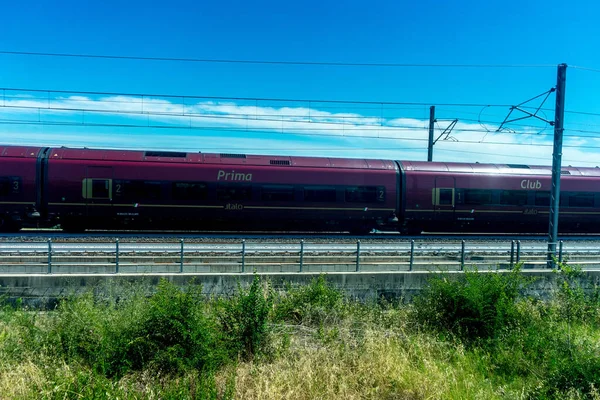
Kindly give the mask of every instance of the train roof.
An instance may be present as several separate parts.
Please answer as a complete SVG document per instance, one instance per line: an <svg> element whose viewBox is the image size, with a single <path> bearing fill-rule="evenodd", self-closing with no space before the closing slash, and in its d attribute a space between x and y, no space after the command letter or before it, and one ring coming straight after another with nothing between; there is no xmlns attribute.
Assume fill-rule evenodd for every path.
<svg viewBox="0 0 600 400"><path fill-rule="evenodd" d="M12 146L0 146L0 157L6 157L29 158L36 158L39 154L41 150L41 147Z"/></svg>
<svg viewBox="0 0 600 400"><path fill-rule="evenodd" d="M315 157L277 156L222 153L203 153L163 151L113 150L89 149L83 149L60 147L62 148L52 148L49 154L49 159L98 160L125 162L151 162L219 164L265 166L270 165L304 167L339 168L384 170L396 170L395 162L390 160Z"/></svg>
<svg viewBox="0 0 600 400"><path fill-rule="evenodd" d="M433 162L407 161L399 161L405 171L425 172L436 173L442 173L489 174L512 175L552 175L552 168L549 166L539 166L519 164L496 164ZM561 170L561 175L590 176L600 176L600 168L583 168L568 166L564 166Z"/></svg>

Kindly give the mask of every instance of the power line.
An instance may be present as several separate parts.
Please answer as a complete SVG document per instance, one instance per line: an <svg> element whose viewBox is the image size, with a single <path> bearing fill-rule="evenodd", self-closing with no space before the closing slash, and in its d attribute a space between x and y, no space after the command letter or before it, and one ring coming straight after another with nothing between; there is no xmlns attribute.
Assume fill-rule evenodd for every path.
<svg viewBox="0 0 600 400"><path fill-rule="evenodd" d="M334 137L346 137L370 139L394 139L413 140L413 138L403 138L380 136L382 134L403 131L416 131L426 129L414 126L404 125L354 125L346 126L342 123L331 122L327 123L315 122L311 124L327 124L340 127L315 128L305 127L287 127L288 131L284 132L284 127L225 127L221 126L165 125L115 123L76 122L60 121L14 119L0 119L0 124L11 125L37 125L60 126L103 127L140 128L180 129L225 131L238 132L258 132L276 134ZM188 118L204 118L223 119L253 122L265 122L286 123L290 124L299 123L308 125L312 123L305 121L295 121L260 119L231 118L220 116L188 116ZM481 129L456 128L456 132L490 133L490 131ZM344 132L365 132L363 131L378 132L379 136L369 135L344 135ZM503 133L514 135L547 136L531 132L505 132ZM339 132L342 134L328 134L323 132ZM479 141L471 141L475 143L482 143ZM470 143L463 140L462 143ZM143 115L153 115L151 114L139 114Z"/></svg>
<svg viewBox="0 0 600 400"><path fill-rule="evenodd" d="M569 65L570 69L571 68L588 71L595 72L600 72L600 69L586 67L580 66L575 66Z"/></svg>
<svg viewBox="0 0 600 400"><path fill-rule="evenodd" d="M0 124L9 125L30 125L53 126L73 126L104 127L130 128L147 129L166 129L189 130L199 130L221 132L232 132L272 134L291 136L295 135L300 136L334 137L344 139L367 139L417 141L429 141L425 138L379 136L357 135L345 135L343 129L328 129L328 131L337 130L343 134L334 134L322 133L323 129L315 129L320 133L314 133L306 132L310 129L301 129L297 128L291 132L284 132L274 129L270 130L265 128L243 128L182 126L146 125L90 123L85 124L69 122L5 120L0 120ZM451 143L468 144L482 144L493 145L516 146L532 146L527 143L495 142L484 142L472 140L461 140L463 141ZM536 143L536 146L547 147L551 147L551 144ZM471 130L478 132L487 132L480 130ZM580 146L563 146L566 147L582 147ZM402 129L408 130L406 127Z"/></svg>
<svg viewBox="0 0 600 400"><path fill-rule="evenodd" d="M355 67L418 68L555 68L557 65L549 64L467 64L421 63L364 63L342 62L302 61L262 60L226 59L202 58L161 57L141 56L105 55L97 54L67 53L32 52L18 51L11 51L1 50L0 54L13 55L35 56L58 57L81 58L107 59L154 61L186 62L199 63L217 63L242 64L288 65L332 66Z"/></svg>
<svg viewBox="0 0 600 400"><path fill-rule="evenodd" d="M503 104L456 103L442 103L430 102L426 103L420 102L401 102L379 101L338 100L316 99L267 98L251 97L204 96L188 95L138 93L110 92L84 91L53 90L41 89L13 88L0 88L5 98L5 91L23 92L73 94L103 96L124 96L148 98L170 98L183 99L216 100L264 102L268 101L288 103L290 102L309 103L361 104L370 105L396 105L429 106L433 104L437 106L478 107L511 107L511 105Z"/></svg>
<svg viewBox="0 0 600 400"><path fill-rule="evenodd" d="M35 106L4 106L0 105L0 109L34 110L47 112L58 111L86 114L106 114L147 117L151 116L166 117L185 119L189 118L239 121L248 123L265 122L292 124L307 124L341 126L343 128L292 128L303 130L372 130L394 131L399 130L414 130L425 129L425 126L421 127L413 125L384 124L381 118L373 116L337 116L333 115L325 116L296 115L292 114L262 114L255 116L248 113L206 114L187 112L172 112L121 110L114 110L83 108L60 107L54 106L47 107ZM489 130L481 129L456 128L456 131L467 132L489 132ZM493 121L480 121L473 119L462 119L462 121L468 121L493 124ZM524 135L536 135L540 132L519 132ZM363 120L377 120L381 122L359 123ZM332 122L324 119L338 119L342 122ZM519 124L513 126L530 127L529 125ZM257 129L249 127L245 129ZM43 122L38 120L32 122Z"/></svg>
<svg viewBox="0 0 600 400"><path fill-rule="evenodd" d="M195 106L185 104L185 99L223 100L230 101L253 101L257 107L258 102L265 101L294 102L306 102L309 106L320 103L331 104L348 104L389 105L403 105L424 106L430 103L353 101L333 100L316 100L273 98L229 97L207 96L183 96L164 94L149 94L114 92L79 91L8 88L0 88L3 92L3 107L10 108L24 108L55 111L65 111L87 113L98 113L131 115L135 114L147 116L151 115L216 119L273 122L291 124L306 124L310 123L343 126L340 130L347 131L368 129L373 130L381 129L387 131L426 129L411 125L385 125L381 123L363 124L349 123L347 127L345 122L329 122L322 119L331 118L344 120L379 119L383 121L383 117L372 115L358 116L314 115L290 115L286 117L295 119L283 119L287 115L279 114L262 114L253 118L251 114L229 113L225 115L221 114L204 114L185 112L185 107ZM106 99L76 99L72 101L100 103L110 102L128 104L144 104L144 99L157 97L183 99L183 103L169 103L165 105L182 107L183 112L133 111L125 111L105 109L93 109L50 106L50 97L39 98L35 97L6 95L6 91L42 93L48 94L53 93L60 94L83 95L140 97L139 102L132 98L125 101L117 101ZM32 106L18 106L6 105L7 99L22 99L30 101L43 101L48 103L48 107ZM453 104L440 104L444 106L488 107L490 106L503 107L507 105L491 105L457 103ZM598 131L579 129L564 129L570 132L600 134ZM542 134L538 132L503 132L521 135L530 135L545 136L550 134ZM565 111L576 114L600 116L599 113L576 111ZM463 132L477 132L488 133L487 129L458 129ZM481 121L470 118L461 118L461 121L467 121L494 124L494 121ZM565 135L571 137L579 137L588 138L594 136L582 135ZM58 98L51 101L70 101L71 99ZM306 129L296 128L302 130L324 130L310 128ZM251 107L251 105L237 105L241 107ZM386 119L397 119L388 115ZM219 127L207 127L207 129L216 129ZM136 127L127 123L126 127ZM524 124L517 126L530 127ZM150 107L157 105L151 103ZM376 111L380 108L372 108ZM241 129L249 130L254 128Z"/></svg>

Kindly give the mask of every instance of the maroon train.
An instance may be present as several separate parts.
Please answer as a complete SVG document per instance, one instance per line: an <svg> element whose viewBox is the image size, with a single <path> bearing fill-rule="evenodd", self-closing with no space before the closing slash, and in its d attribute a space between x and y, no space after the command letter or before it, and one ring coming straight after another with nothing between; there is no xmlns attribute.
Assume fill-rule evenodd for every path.
<svg viewBox="0 0 600 400"><path fill-rule="evenodd" d="M422 231L547 232L551 176L550 167L502 164L475 164L357 159L267 156L170 152L0 146L0 231L14 231L26 226L60 226L67 231L81 231L88 228L105 229L144 229L165 230L176 229L253 231L257 230L369 232L373 229L418 233ZM600 168L567 168L562 169L560 228L563 232L600 232Z"/></svg>

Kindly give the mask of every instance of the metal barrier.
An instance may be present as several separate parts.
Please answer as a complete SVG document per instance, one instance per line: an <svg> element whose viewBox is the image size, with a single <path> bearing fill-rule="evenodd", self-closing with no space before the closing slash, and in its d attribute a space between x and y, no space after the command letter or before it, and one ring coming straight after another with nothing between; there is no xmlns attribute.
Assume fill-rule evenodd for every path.
<svg viewBox="0 0 600 400"><path fill-rule="evenodd" d="M483 245L463 240L438 243L410 240L401 240L382 244L357 241L355 245L334 243L309 243L303 240L295 244L248 243L244 239L237 245L229 243L219 245L187 243L182 239L177 243L122 243L118 239L111 243L78 244L55 243L48 239L46 243L0 243L0 274L27 273L67 274L96 273L231 273L262 272L346 272L466 270L474 268L483 269L510 269L520 263L524 268L547 269L547 247L544 242L522 245L521 241L507 241L492 245ZM558 266L565 261L587 268L600 268L600 248L593 246L565 244L560 241L553 265Z"/></svg>

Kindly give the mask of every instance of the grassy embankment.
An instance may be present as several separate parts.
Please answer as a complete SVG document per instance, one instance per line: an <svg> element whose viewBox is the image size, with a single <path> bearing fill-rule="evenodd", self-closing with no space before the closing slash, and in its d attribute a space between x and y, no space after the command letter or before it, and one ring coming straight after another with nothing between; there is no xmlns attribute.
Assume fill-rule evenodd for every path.
<svg viewBox="0 0 600 400"><path fill-rule="evenodd" d="M218 399L222 398L257 399L387 399L600 398L600 290L584 292L576 282L577 271L565 267L557 278L560 284L551 300L542 302L522 297L522 289L530 284L517 270L506 274L468 272L458 280L441 275L431 281L429 288L411 305L383 303L363 304L349 301L319 278L308 286L275 293L256 277L252 286L231 299L205 299L196 287L182 291L163 281L153 296L145 296L141 287L114 287L110 295L90 294L62 301L55 311L43 313L6 305L0 314L0 398L5 399Z"/></svg>

